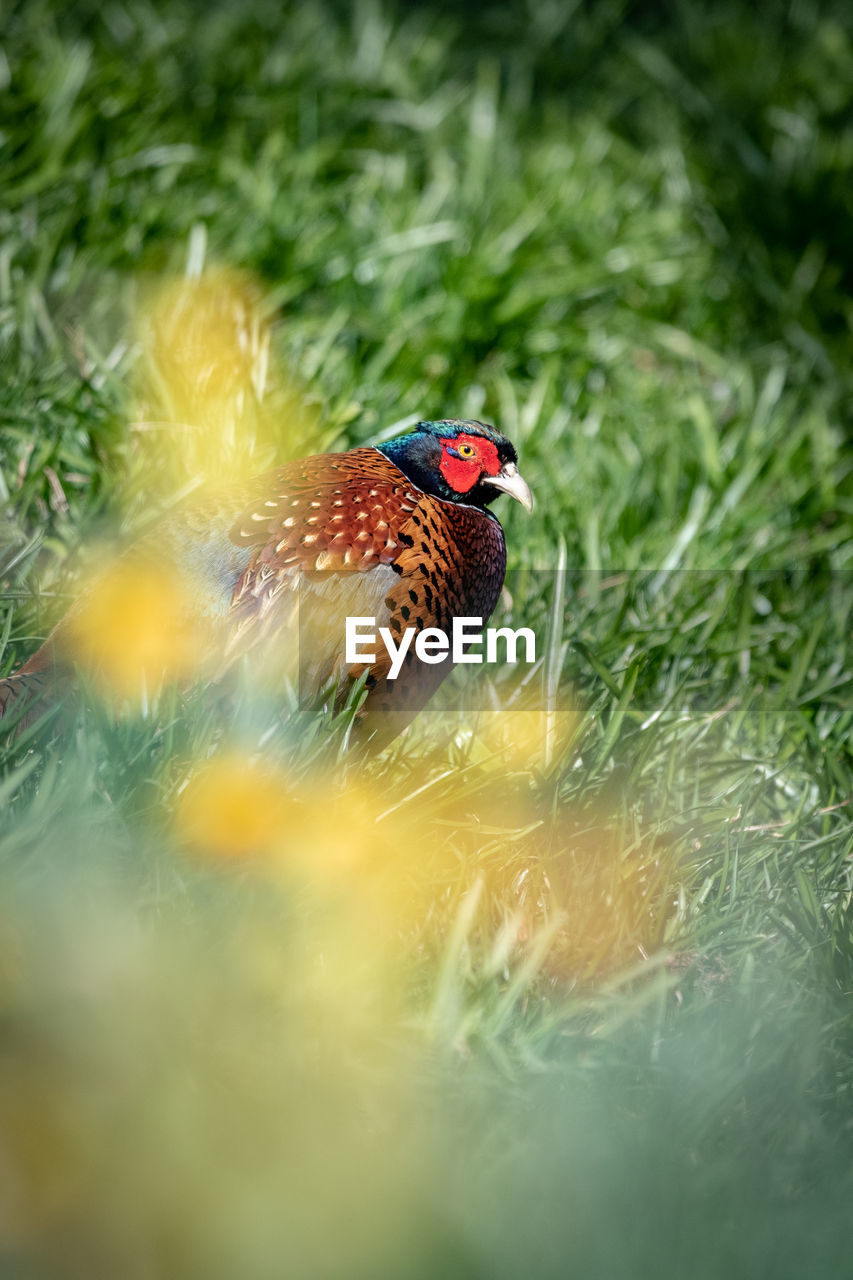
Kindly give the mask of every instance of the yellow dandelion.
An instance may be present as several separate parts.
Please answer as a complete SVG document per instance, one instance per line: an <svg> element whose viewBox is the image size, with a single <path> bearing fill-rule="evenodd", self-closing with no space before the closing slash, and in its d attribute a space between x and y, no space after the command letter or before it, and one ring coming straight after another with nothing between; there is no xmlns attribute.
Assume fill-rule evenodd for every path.
<svg viewBox="0 0 853 1280"><path fill-rule="evenodd" d="M227 753L208 762L195 773L180 794L175 815L176 829L180 839L196 853L218 859L229 860L276 853L284 847L293 836L293 827L298 813L282 771L274 766L237 753Z"/></svg>
<svg viewBox="0 0 853 1280"><path fill-rule="evenodd" d="M259 291L249 278L227 268L213 268L198 278L172 280L162 287L153 299L147 318L150 336L149 353L169 391L176 412L195 419L207 410L217 411L225 399L253 390L260 399L263 393L266 374L269 333L259 309Z"/></svg>
<svg viewBox="0 0 853 1280"><path fill-rule="evenodd" d="M139 368L137 420L134 427L136 446L149 488L152 483L165 484L167 489L201 479L222 484L238 476L255 474L292 449L301 454L316 434L316 414L286 371L271 367L269 313L259 285L251 277L223 266L211 265L198 276L167 280L149 293L139 316L139 337L144 356Z"/></svg>
<svg viewBox="0 0 853 1280"><path fill-rule="evenodd" d="M191 620L188 608L189 593L178 575L163 568L155 568L126 557L115 562L84 591L76 608L67 616L58 643L67 658L90 671L106 695L130 700L148 696L165 682L185 679L197 669L202 644L198 625Z"/></svg>

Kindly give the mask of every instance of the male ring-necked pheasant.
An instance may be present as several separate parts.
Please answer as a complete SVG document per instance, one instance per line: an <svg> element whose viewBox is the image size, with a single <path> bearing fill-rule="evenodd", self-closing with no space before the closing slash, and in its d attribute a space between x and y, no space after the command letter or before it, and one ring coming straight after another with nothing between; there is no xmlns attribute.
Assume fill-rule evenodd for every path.
<svg viewBox="0 0 853 1280"><path fill-rule="evenodd" d="M476 421L442 420L419 423L413 430L378 445L305 458L172 512L126 556L179 573L189 587L186 610L207 623L207 652L198 654L198 675L219 675L241 652L260 650L266 663L298 645L298 676L302 690L317 690L336 677L354 678L368 670L364 724L378 741L388 741L421 708L451 668L451 661L426 666L409 650L397 680L389 680L390 659L381 645L372 664L347 667L343 656L346 617L373 617L396 637L407 628L451 630L454 617L490 618L504 582L506 553L503 529L487 505L503 491L532 508L531 492L519 472L514 445L493 427ZM75 605L18 673L0 682L0 716L13 709L21 696L31 695L40 706L52 687L64 685L72 668L70 643Z"/></svg>

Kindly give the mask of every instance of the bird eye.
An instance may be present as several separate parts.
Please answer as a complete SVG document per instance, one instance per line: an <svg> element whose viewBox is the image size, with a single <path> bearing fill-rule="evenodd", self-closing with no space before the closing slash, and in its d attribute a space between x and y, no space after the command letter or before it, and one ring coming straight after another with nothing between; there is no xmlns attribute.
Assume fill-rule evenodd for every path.
<svg viewBox="0 0 853 1280"><path fill-rule="evenodd" d="M462 459L469 459L474 457L476 452L475 448L471 445L467 443L463 443L458 446L457 452Z"/></svg>

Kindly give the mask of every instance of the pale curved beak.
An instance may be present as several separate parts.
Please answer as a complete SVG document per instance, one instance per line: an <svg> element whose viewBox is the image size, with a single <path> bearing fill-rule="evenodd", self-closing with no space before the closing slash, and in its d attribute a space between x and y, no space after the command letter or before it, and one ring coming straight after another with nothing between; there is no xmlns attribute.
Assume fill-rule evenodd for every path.
<svg viewBox="0 0 853 1280"><path fill-rule="evenodd" d="M518 500L530 514L533 509L533 498L530 488L519 472L516 464L511 462L505 464L495 476L484 475L480 482L484 484L488 484Z"/></svg>

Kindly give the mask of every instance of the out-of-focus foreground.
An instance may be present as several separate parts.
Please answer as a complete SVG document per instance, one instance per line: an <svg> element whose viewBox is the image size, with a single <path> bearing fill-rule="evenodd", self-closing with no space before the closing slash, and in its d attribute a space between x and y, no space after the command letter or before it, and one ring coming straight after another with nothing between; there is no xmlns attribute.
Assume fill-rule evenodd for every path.
<svg viewBox="0 0 853 1280"><path fill-rule="evenodd" d="M851 466L843 445L849 424L853 37L844 5L678 7L664 20L642 5L484 4L462 22L446 5L289 5L49 4L34 0L5 12L0 60L0 675L16 669L104 557L202 482L224 483L303 453L353 446L426 416L485 417L513 438L538 501L533 517L501 507L511 565L499 619L536 629L540 662L520 691L507 671L480 667L382 756L361 763L345 750L349 714L280 704L259 687L250 663L226 688L186 690L194 642L173 624L182 585L110 571L79 618L82 697L0 744L0 1257L5 1275L214 1277L789 1276L842 1274L853 1193L853 898L851 894Z"/></svg>

